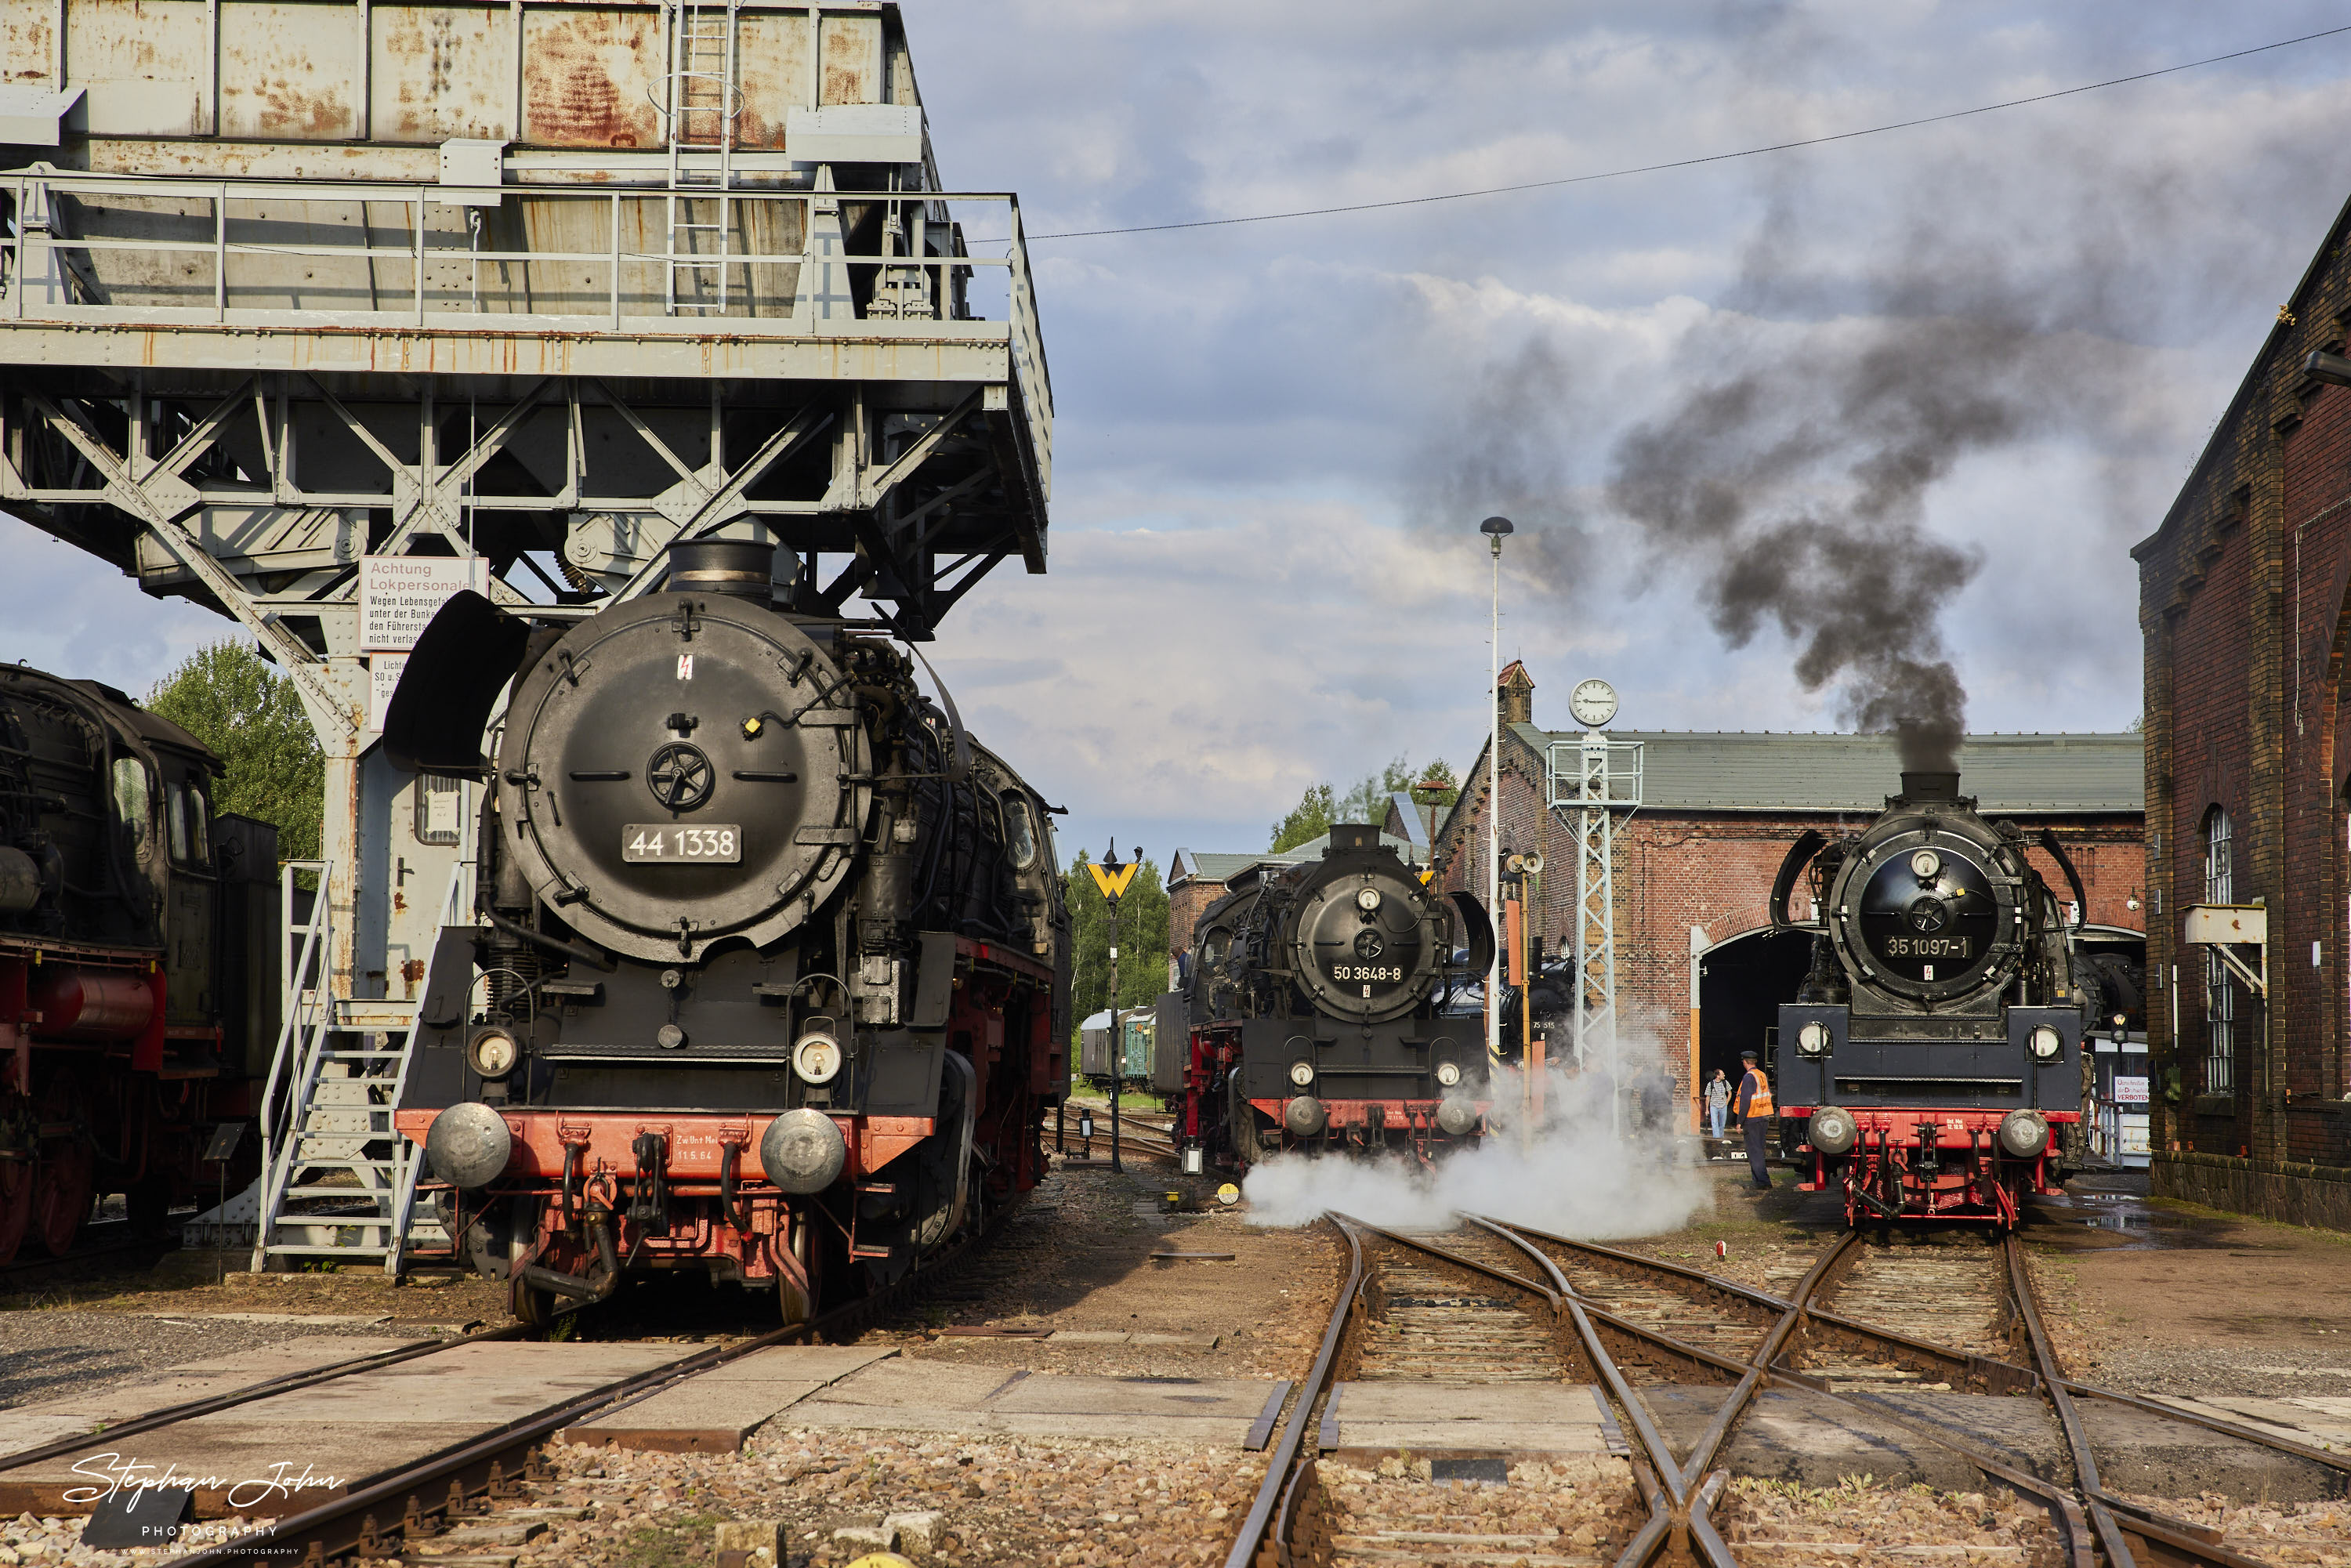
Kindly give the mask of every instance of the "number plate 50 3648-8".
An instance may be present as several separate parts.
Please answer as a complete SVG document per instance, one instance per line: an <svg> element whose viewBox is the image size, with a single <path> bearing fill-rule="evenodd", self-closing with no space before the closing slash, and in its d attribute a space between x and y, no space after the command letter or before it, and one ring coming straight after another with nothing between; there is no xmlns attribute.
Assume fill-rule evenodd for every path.
<svg viewBox="0 0 2351 1568"><path fill-rule="evenodd" d="M740 863L742 834L739 825L629 824L622 828L623 862L681 862L708 863Z"/></svg>

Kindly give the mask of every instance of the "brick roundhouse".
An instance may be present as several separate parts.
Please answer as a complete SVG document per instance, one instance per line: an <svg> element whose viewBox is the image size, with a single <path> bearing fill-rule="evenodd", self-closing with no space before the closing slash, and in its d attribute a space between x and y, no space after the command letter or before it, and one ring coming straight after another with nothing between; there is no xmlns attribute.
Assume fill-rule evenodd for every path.
<svg viewBox="0 0 2351 1568"><path fill-rule="evenodd" d="M1833 836L1871 822L1898 787L1899 758L1890 735L1728 734L1618 731L1612 738L1643 743L1644 805L1617 826L1614 877L1619 1012L1628 1027L1654 1038L1695 1111L1692 1056L1699 1082L1719 1066L1736 1079L1740 1051L1762 1048L1780 1002L1791 999L1811 959L1811 931L1772 933L1767 905L1773 878L1790 845L1808 827ZM2085 918L2105 942L2137 952L2145 912L2137 905L2145 877L2141 739L2136 734L1970 736L1960 752L1962 792L1977 795L1987 817L2013 819L2029 833L2052 828L2083 877L2090 906ZM1536 886L1534 930L1548 955L1572 940L1576 851L1574 811L1547 808L1546 758L1553 742L1577 743L1581 732L1542 730L1532 722L1533 683L1517 664L1504 673L1499 693L1504 724L1500 841L1505 853L1539 852L1547 864ZM1488 764L1483 747L1432 844L1437 886L1485 894ZM2066 883L2053 861L2037 848L2030 853L2062 898ZM1791 902L1798 920L1809 915L1801 887Z"/></svg>
<svg viewBox="0 0 2351 1568"><path fill-rule="evenodd" d="M2157 1192L2295 1221L2351 1229L2351 718L2343 703L2344 656L2351 645L2351 365L2308 362L2314 351L2340 357L2351 329L2351 207L2336 218L2158 529L2131 551L2139 567L2145 679L2151 967L2165 988L2151 994ZM2185 911L2199 904L2264 906L2268 997L2184 937ZM2260 951L2238 950L2259 980Z"/></svg>

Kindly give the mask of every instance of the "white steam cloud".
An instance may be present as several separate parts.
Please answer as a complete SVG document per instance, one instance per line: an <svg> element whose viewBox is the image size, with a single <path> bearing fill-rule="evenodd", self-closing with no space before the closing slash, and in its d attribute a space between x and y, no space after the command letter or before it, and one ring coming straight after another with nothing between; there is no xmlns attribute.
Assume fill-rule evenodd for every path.
<svg viewBox="0 0 2351 1568"><path fill-rule="evenodd" d="M1510 1069L1497 1072L1489 1135L1478 1145L1424 1166L1406 1157L1360 1159L1285 1153L1253 1167L1243 1183L1251 1223L1271 1227L1305 1226L1330 1210L1387 1228L1447 1228L1460 1213L1514 1222L1578 1240L1654 1235L1679 1228L1711 1202L1711 1186L1700 1171L1677 1158L1674 1136L1687 1120L1686 1104L1653 1039L1628 1032L1621 1043L1625 1108L1621 1117L1612 1111L1604 1071L1579 1072L1553 1064L1543 1072L1543 1108L1539 1118L1525 1115L1523 1077ZM1667 1124L1653 1131L1641 1125L1639 1087L1662 1076Z"/></svg>

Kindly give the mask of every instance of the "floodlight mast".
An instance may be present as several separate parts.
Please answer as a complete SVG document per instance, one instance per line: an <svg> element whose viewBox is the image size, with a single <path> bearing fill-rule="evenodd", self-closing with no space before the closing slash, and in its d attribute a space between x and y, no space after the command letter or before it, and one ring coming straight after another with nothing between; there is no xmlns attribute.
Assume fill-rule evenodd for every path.
<svg viewBox="0 0 2351 1568"><path fill-rule="evenodd" d="M1491 515L1481 523L1479 531L1489 537L1492 567L1492 595L1489 683L1488 692L1490 722L1488 818L1488 910L1499 914L1499 852L1500 710L1499 693L1499 565L1503 538L1514 532L1514 525L1506 517ZM1496 943L1486 982L1486 1036L1490 1062L1500 1059L1500 945Z"/></svg>

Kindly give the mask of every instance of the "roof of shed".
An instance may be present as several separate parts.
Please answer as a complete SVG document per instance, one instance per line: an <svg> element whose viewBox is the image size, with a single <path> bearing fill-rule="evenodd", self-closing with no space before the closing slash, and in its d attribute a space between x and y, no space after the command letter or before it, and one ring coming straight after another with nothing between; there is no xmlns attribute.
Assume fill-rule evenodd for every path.
<svg viewBox="0 0 2351 1568"><path fill-rule="evenodd" d="M1612 739L1644 742L1642 798L1644 809L1876 813L1899 788L1900 758L1892 735L1615 731ZM1973 735L1964 738L1959 756L1961 791L1978 798L1986 814L2135 813L2144 810L2143 737L2137 733ZM1576 742L1581 735L1518 725L1512 731L1540 755L1552 741Z"/></svg>
<svg viewBox="0 0 2351 1568"><path fill-rule="evenodd" d="M1262 864L1290 865L1320 860L1330 845L1331 834L1327 833L1287 851L1248 853L1228 853L1177 849L1171 866L1170 886L1197 879L1223 884L1250 867ZM1381 844L1397 852L1409 864L1425 864L1427 859L1427 846L1382 832Z"/></svg>

